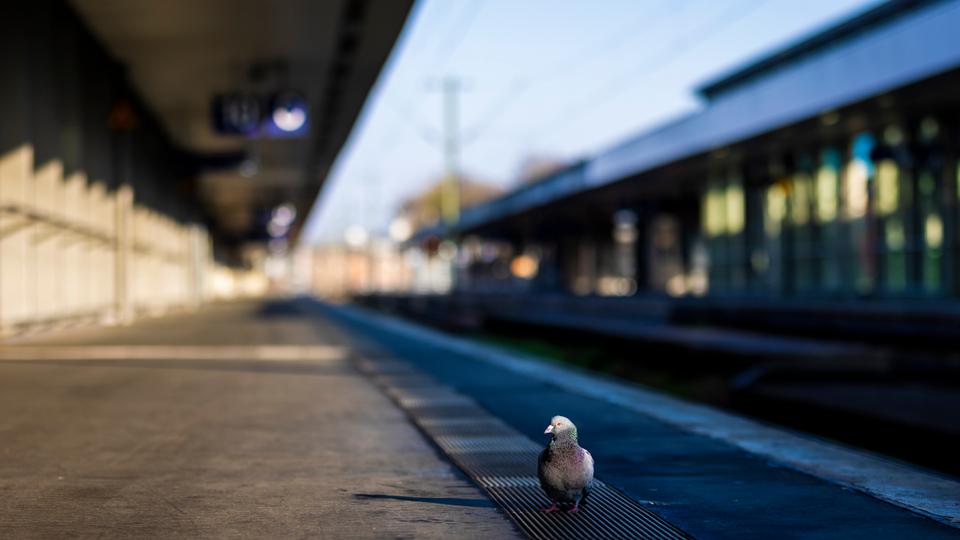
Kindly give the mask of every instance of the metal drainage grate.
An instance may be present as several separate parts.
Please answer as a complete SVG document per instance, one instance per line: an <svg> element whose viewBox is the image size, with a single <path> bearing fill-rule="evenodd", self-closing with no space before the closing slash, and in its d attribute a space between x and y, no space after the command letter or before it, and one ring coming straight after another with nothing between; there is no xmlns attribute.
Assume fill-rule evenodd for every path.
<svg viewBox="0 0 960 540"><path fill-rule="evenodd" d="M441 450L497 503L525 534L532 538L585 538L676 539L690 538L685 533L621 492L595 478L588 500L579 514L564 513L542 514L539 509L550 504L542 492L535 474L537 458L541 447L480 407L474 400L439 383L407 364L394 359L373 360L364 359L358 362L359 369L373 379L410 417L413 421ZM403 384L415 379L416 384Z"/></svg>

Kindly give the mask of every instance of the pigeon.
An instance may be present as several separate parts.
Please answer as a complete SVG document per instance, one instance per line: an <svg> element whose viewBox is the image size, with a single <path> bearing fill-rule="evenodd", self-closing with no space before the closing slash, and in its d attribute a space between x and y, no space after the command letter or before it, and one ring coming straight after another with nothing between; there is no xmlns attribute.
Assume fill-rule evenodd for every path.
<svg viewBox="0 0 960 540"><path fill-rule="evenodd" d="M576 427L568 418L561 416L554 416L544 432L552 435L552 439L541 453L538 462L538 475L541 487L553 504L549 507L541 510L545 513L555 512L560 509L559 505L572 505L569 513L578 513L581 504L587 496L589 487L593 479L594 469L594 461L590 453L578 444Z"/></svg>

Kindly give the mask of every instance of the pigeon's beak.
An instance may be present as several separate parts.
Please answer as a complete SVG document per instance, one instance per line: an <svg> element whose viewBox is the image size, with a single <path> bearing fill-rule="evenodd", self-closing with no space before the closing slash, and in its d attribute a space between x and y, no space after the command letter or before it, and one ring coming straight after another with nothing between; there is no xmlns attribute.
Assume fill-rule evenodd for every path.
<svg viewBox="0 0 960 540"><path fill-rule="evenodd" d="M549 425L548 425L544 432L544 434L549 434L553 433L554 427L555 426L551 424Z"/></svg>

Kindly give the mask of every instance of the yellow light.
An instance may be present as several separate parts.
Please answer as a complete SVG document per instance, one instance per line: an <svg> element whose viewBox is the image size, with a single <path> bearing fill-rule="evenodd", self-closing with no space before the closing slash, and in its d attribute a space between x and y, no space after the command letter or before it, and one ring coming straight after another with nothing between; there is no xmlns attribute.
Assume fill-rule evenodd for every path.
<svg viewBox="0 0 960 540"><path fill-rule="evenodd" d="M794 224L803 225L807 223L809 219L810 180L809 176L805 174L798 174L794 181L793 186L792 217Z"/></svg>
<svg viewBox="0 0 960 540"><path fill-rule="evenodd" d="M744 229L745 215L745 207L743 187L738 182L732 182L727 186L726 195L726 229L728 234L738 234Z"/></svg>
<svg viewBox="0 0 960 540"><path fill-rule="evenodd" d="M903 248L905 244L905 234L903 226L899 220L892 219L886 224L885 233L887 248L891 250L899 250Z"/></svg>
<svg viewBox="0 0 960 540"><path fill-rule="evenodd" d="M711 187L705 195L703 203L703 223L705 231L708 237L716 237L722 235L725 229L725 209L724 192L716 187Z"/></svg>
<svg viewBox="0 0 960 540"><path fill-rule="evenodd" d="M634 295L637 289L635 280L630 278L610 276L606 276L598 278L597 289L597 293L602 296L629 296Z"/></svg>
<svg viewBox="0 0 960 540"><path fill-rule="evenodd" d="M769 187L766 194L766 215L765 230L768 236L773 237L777 236L780 232L782 222L786 215L786 197L787 192L782 183L776 183Z"/></svg>
<svg viewBox="0 0 960 540"><path fill-rule="evenodd" d="M515 277L522 279L531 279L538 273L538 261L532 256L526 254L522 254L512 259L510 266L511 272Z"/></svg>
<svg viewBox="0 0 960 540"><path fill-rule="evenodd" d="M886 128L883 133L883 138L885 143L890 146L897 146L903 143L904 137L902 130L898 126L892 125Z"/></svg>
<svg viewBox="0 0 960 540"><path fill-rule="evenodd" d="M958 198L960 198L960 162L957 163L956 172L957 188Z"/></svg>
<svg viewBox="0 0 960 540"><path fill-rule="evenodd" d="M687 283L684 274L679 273L670 277L667 281L665 288L668 295L675 297L682 296L687 293L688 289Z"/></svg>
<svg viewBox="0 0 960 540"><path fill-rule="evenodd" d="M926 217L925 224L925 240L928 247L933 248L937 248L941 247L943 238L943 226L941 218L935 214L931 214Z"/></svg>
<svg viewBox="0 0 960 540"><path fill-rule="evenodd" d="M862 217L866 214L868 202L868 192L867 188L868 176L868 171L866 163L858 159L848 163L845 186L846 198L846 218L855 219Z"/></svg>
<svg viewBox="0 0 960 540"><path fill-rule="evenodd" d="M881 215L888 215L896 212L898 206L899 192L899 171L896 163L892 160L885 160L878 164L877 171L877 189L878 193L877 204L877 212Z"/></svg>
<svg viewBox="0 0 960 540"><path fill-rule="evenodd" d="M837 171L830 167L821 167L818 172L816 180L816 191L817 197L816 204L818 220L822 223L831 221L836 218L837 210Z"/></svg>

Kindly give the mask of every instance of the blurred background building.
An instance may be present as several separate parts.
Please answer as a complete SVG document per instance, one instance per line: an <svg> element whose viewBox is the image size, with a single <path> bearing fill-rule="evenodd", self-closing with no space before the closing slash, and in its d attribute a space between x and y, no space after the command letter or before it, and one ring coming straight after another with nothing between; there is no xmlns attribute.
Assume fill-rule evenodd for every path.
<svg viewBox="0 0 960 540"><path fill-rule="evenodd" d="M467 208L457 222L420 227L404 245L410 262L445 258L455 270L457 291L537 292L588 296L706 297L749 302L750 306L834 305L869 306L874 314L889 306L926 306L933 311L958 293L958 127L957 123L960 51L950 29L960 21L957 2L887 2L747 64L699 88L705 105L698 111L618 143L587 160L560 167L499 198Z"/></svg>

